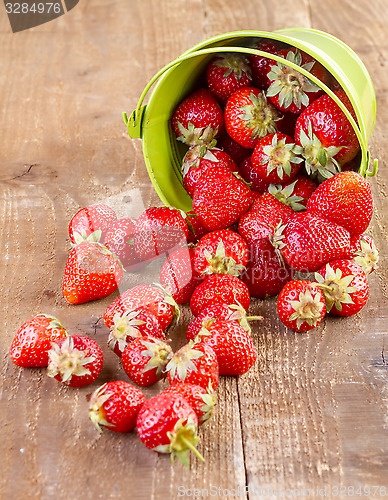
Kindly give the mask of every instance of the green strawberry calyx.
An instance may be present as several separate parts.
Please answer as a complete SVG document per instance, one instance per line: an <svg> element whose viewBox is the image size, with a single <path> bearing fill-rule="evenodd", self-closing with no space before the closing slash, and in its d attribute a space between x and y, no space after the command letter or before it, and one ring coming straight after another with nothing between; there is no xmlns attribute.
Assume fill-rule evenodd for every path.
<svg viewBox="0 0 388 500"><path fill-rule="evenodd" d="M212 144L211 147L204 145L197 145L195 146L191 146L185 155L183 159L182 167L181 169L183 177L186 176L191 167L200 167L200 161L203 159L208 160L214 163L218 163L219 161L212 151L216 149Z"/></svg>
<svg viewBox="0 0 388 500"><path fill-rule="evenodd" d="M251 139L261 138L267 135L277 132L276 122L282 118L274 106L268 102L264 90L257 95L251 92L249 97L251 102L252 103L241 106L239 106L240 114L238 115L241 120L245 122L245 127L252 130L251 135Z"/></svg>
<svg viewBox="0 0 388 500"><path fill-rule="evenodd" d="M170 327L174 326L178 323L180 316L180 309L178 304L173 297L170 291L170 286L169 284L163 285L159 283L158 283L153 282L151 286L156 289L163 292L164 296L164 302L170 305L172 309L173 315L173 319L171 324Z"/></svg>
<svg viewBox="0 0 388 500"><path fill-rule="evenodd" d="M86 366L86 365L95 361L95 357L91 356L87 356L87 353L74 347L73 339L69 335L64 341L61 346L54 342L51 344L52 348L48 351L49 361L47 372L48 376L53 377L59 375L63 383L70 382L73 376L81 377L86 375L90 375L90 370Z"/></svg>
<svg viewBox="0 0 388 500"><path fill-rule="evenodd" d="M198 427L191 415L186 419L179 419L176 423L172 431L167 431L167 436L170 442L169 444L156 446L153 450L162 453L170 453L172 463L174 461L175 455L183 465L189 468L189 456L188 454L190 450L203 462L204 458L196 448L196 446L199 440L198 434Z"/></svg>
<svg viewBox="0 0 388 500"><path fill-rule="evenodd" d="M273 195L277 199L284 204L291 207L295 211L301 211L306 209L306 206L300 202L304 199L300 196L294 195L294 191L297 181L296 181L284 187L283 185L279 184L270 184L268 188L269 193Z"/></svg>
<svg viewBox="0 0 388 500"><path fill-rule="evenodd" d="M319 139L313 132L311 121L309 119L307 133L301 128L299 139L301 144L296 151L297 153L302 155L305 159L305 167L308 174L312 176L318 175L323 180L331 177L341 171L340 166L334 156L343 148L334 146L324 147Z"/></svg>
<svg viewBox="0 0 388 500"><path fill-rule="evenodd" d="M365 238L361 237L360 241L360 245L361 249L355 252L353 257L353 261L360 265L364 270L366 274L369 274L378 267L377 264L379 260L379 253L377 248L373 240L367 241Z"/></svg>
<svg viewBox="0 0 388 500"><path fill-rule="evenodd" d="M86 230L82 230L78 232L76 231L73 233L74 243L71 243L71 246L74 247L81 243L85 241L97 243L99 243L101 239L102 234L102 230L96 230L91 233L87 234Z"/></svg>
<svg viewBox="0 0 388 500"><path fill-rule="evenodd" d="M326 301L326 305L328 312L334 307L341 312L343 304L354 304L351 294L357 291L357 287L350 286L355 277L353 274L344 275L340 267L334 270L328 263L325 268L325 273L323 277L319 272L315 273L315 278L317 282L317 286L322 289Z"/></svg>
<svg viewBox="0 0 388 500"><path fill-rule="evenodd" d="M210 250L205 249L203 253L207 263L208 264L202 272L202 275L219 274L227 274L232 275L237 277L245 270L245 266L237 263L233 257L226 255L224 242L220 240L217 246L215 254L209 251Z"/></svg>
<svg viewBox="0 0 388 500"><path fill-rule="evenodd" d="M325 305L321 301L321 294L317 293L313 296L309 287L304 292L300 292L297 300L288 300L289 305L295 310L289 317L289 321L296 321L298 330L305 323L314 328L320 322Z"/></svg>
<svg viewBox="0 0 388 500"><path fill-rule="evenodd" d="M218 133L218 127L213 128L209 124L205 127L195 127L193 123L189 122L186 129L182 124L183 123L178 122L178 127L181 135L176 139L181 142L182 142L190 147L197 147L201 148L210 149L215 146L216 142L215 138Z"/></svg>
<svg viewBox="0 0 388 500"><path fill-rule="evenodd" d="M101 386L92 394L89 405L89 417L91 421L96 427L101 434L102 431L102 427L114 427L114 425L106 420L106 415L103 407L105 402L113 395L111 394L106 394L105 392L107 388L107 382Z"/></svg>
<svg viewBox="0 0 388 500"><path fill-rule="evenodd" d="M246 74L250 79L252 75L252 71L249 64L247 59L241 54L226 53L221 55L216 59L214 63L217 67L224 68L225 70L222 76L226 78L233 74L237 81L244 77Z"/></svg>
<svg viewBox="0 0 388 500"><path fill-rule="evenodd" d="M276 132L273 137L270 145L264 146L262 151L263 155L260 164L267 167L267 175L270 175L272 171L276 170L276 172L280 179L283 179L284 175L290 176L291 174L292 167L291 163L298 164L302 162L303 158L299 156L295 156L300 152L300 148L293 143L286 144L286 137L279 140Z"/></svg>
<svg viewBox="0 0 388 500"><path fill-rule="evenodd" d="M195 349L195 342L190 342L182 347L179 351L174 354L167 364L166 369L169 373L172 380L176 378L183 382L184 382L189 373L198 371L194 361L198 360L204 356L203 352Z"/></svg>
<svg viewBox="0 0 388 500"><path fill-rule="evenodd" d="M308 106L310 101L309 97L307 93L317 92L321 90L319 86L315 84L301 73L294 69L280 62L276 62L276 64L272 65L270 71L267 76L272 83L267 90L267 96L270 97L278 96L279 104L282 108L288 109L293 103L299 109ZM287 54L285 59L293 63L310 72L315 62L311 61L302 65L302 58L300 53L297 49L294 53L291 49Z"/></svg>
<svg viewBox="0 0 388 500"><path fill-rule="evenodd" d="M135 338L141 337L142 335L140 331L137 327L144 324L146 321L137 319L137 315L141 314L139 310L128 310L123 313L117 312L113 318L113 324L110 330L108 338L108 345L113 350L117 346L120 352L123 352L128 343L128 337Z"/></svg>
<svg viewBox="0 0 388 500"><path fill-rule="evenodd" d="M149 359L143 370L143 373L156 369L156 375L159 379L163 375L166 366L173 355L171 347L167 344L157 339L153 339L153 342L150 342L143 338L140 342L145 348L141 353L142 356Z"/></svg>
<svg viewBox="0 0 388 500"><path fill-rule="evenodd" d="M201 395L204 405L200 407L201 415L199 418L199 422L202 424L210 419L214 412L217 401L217 396L216 392L213 388L210 381L205 393Z"/></svg>

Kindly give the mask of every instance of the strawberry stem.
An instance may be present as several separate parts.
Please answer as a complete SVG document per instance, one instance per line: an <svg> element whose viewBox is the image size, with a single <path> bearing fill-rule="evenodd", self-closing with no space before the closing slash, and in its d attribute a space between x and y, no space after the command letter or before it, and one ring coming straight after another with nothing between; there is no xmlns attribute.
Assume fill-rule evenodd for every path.
<svg viewBox="0 0 388 500"><path fill-rule="evenodd" d="M191 442L187 438L182 435L179 438L187 447L188 448L203 462L205 461L203 456L201 454Z"/></svg>

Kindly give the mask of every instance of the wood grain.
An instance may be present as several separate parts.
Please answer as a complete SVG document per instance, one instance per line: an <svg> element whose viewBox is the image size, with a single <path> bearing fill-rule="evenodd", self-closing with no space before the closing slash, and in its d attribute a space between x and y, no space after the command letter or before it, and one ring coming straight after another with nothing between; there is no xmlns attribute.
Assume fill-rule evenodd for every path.
<svg viewBox="0 0 388 500"><path fill-rule="evenodd" d="M329 498L336 486L388 486L387 446L388 283L387 138L385 112L388 103L386 30L388 11L385 1L286 0L281 2L214 0L130 0L82 0L72 11L50 23L13 35L3 9L0 13L0 94L1 98L0 199L0 288L1 292L0 381L0 499L39 499L98 498L173 499L188 495L202 497L216 491L218 496L253 499L285 497L286 490L298 498L319 498L318 489ZM199 449L206 459L205 465L193 459L189 470L144 448L134 432L123 437L107 432L99 435L87 419L88 395L102 382L126 377L117 359L106 347L107 330L102 321L102 313L118 293L108 299L75 307L64 304L61 293L62 274L69 249L67 223L78 208L101 201L110 204L120 216L139 215L145 207L161 204L146 174L140 140L129 140L121 116L122 111L132 112L147 81L163 66L206 37L235 30L272 30L296 26L321 29L339 37L359 54L373 78L378 105L375 129L369 143L372 157L379 158L379 176L370 180L375 201L374 216L370 231L381 252L380 268L370 277L371 295L367 306L353 319L331 319L309 334L296 334L282 327L275 312L276 299L252 302L251 312L264 315L264 321L253 324L253 337L260 356L252 371L238 379L223 377L218 390L219 403L212 421L201 429ZM7 351L18 326L40 311L54 314L64 322L70 333L83 333L96 339L104 349L105 366L97 382L79 391L61 387L40 369L22 370L11 364ZM185 343L185 327L192 316L187 306L183 306L180 326L171 333L174 349ZM129 275L120 289L158 278L158 261L142 275ZM145 390L147 398L160 391L165 383Z"/></svg>

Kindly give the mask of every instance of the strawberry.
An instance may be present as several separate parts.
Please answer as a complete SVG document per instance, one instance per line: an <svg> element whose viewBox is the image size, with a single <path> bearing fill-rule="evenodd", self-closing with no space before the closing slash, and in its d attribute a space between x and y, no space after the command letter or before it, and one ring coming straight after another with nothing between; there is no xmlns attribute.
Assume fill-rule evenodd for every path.
<svg viewBox="0 0 388 500"><path fill-rule="evenodd" d="M235 53L226 53L214 58L208 65L206 69L206 81L210 90L217 98L221 103L225 104L230 95L240 88L252 85L252 72L248 60L243 54Z"/></svg>
<svg viewBox="0 0 388 500"><path fill-rule="evenodd" d="M300 113L312 102L318 97L323 94L323 90L317 85L303 75L298 71L280 62L273 62L267 75L270 85L267 91L267 95L272 103L281 111L288 111L294 113ZM322 65L303 52L293 47L279 51L277 55L283 57L288 61L294 63L320 79L324 83L328 82L329 75Z"/></svg>
<svg viewBox="0 0 388 500"><path fill-rule="evenodd" d="M200 460L204 460L195 447L199 439L197 435L198 427L198 420L194 410L183 396L179 394L159 394L159 395L147 400L142 406L138 414L136 426L138 435L141 441L147 448L159 453L170 453L172 462L175 456L186 466L189 467L189 461L188 452L192 450Z"/></svg>
<svg viewBox="0 0 388 500"><path fill-rule="evenodd" d="M162 285L170 287L168 288L173 298L177 304L181 304L189 302L192 294L196 287L203 279L194 267L194 248L186 247L182 247L168 254L160 270L160 281Z"/></svg>
<svg viewBox="0 0 388 500"><path fill-rule="evenodd" d="M242 281L246 284L252 297L256 297L261 299L278 294L287 282L291 280L293 276L293 272L287 264L283 260L279 251L276 250L274 245L269 238L261 238L250 244L250 257L246 269L241 276Z"/></svg>
<svg viewBox="0 0 388 500"><path fill-rule="evenodd" d="M175 248L184 244L187 240L189 230L185 219L179 209L164 206L162 207L151 207L147 209L141 214L136 223L134 231L134 244L136 253L141 260L150 260L171 251Z"/></svg>
<svg viewBox="0 0 388 500"><path fill-rule="evenodd" d="M184 397L195 412L198 420L198 425L202 425L210 419L214 412L217 399L216 392L210 387L206 389L196 384L180 383L168 387L162 391L162 395L170 394L174 395L178 394Z"/></svg>
<svg viewBox="0 0 388 500"><path fill-rule="evenodd" d="M298 118L295 127L295 142L302 147L301 153L305 160L306 171L310 175L318 175L323 179L333 176L340 170L340 166L352 160L359 151L359 145L357 137L352 126L341 109L329 95L325 94L317 99L308 106ZM337 96L351 113L354 119L356 119L354 111L348 98L344 92L336 92Z"/></svg>
<svg viewBox="0 0 388 500"><path fill-rule="evenodd" d="M149 337L150 338L138 338L129 343L124 350L121 358L123 369L131 380L138 385L143 386L150 386L162 379L165 374L166 365L173 354L170 346L166 343L160 340Z"/></svg>
<svg viewBox="0 0 388 500"><path fill-rule="evenodd" d="M144 394L138 389L126 381L119 380L117 381L111 381L104 384L95 390L91 396L89 407L89 417L91 421L101 433L103 427L116 432L123 433L132 431L136 425L137 416L145 400Z"/></svg>
<svg viewBox="0 0 388 500"><path fill-rule="evenodd" d="M99 204L86 207L81 209L74 215L69 224L69 236L72 243L77 244L88 239L91 241L98 241L102 240L109 226L117 220L117 217L113 209L104 204Z"/></svg>
<svg viewBox="0 0 388 500"><path fill-rule="evenodd" d="M242 177L248 184L253 192L257 192L259 195L265 193L269 187L269 184L263 178L258 175L257 171L253 168L252 163L250 155L242 161L239 165L239 170Z"/></svg>
<svg viewBox="0 0 388 500"><path fill-rule="evenodd" d="M10 349L10 355L14 364L23 367L46 367L48 364L48 352L51 347L51 343L63 337L67 337L67 333L61 322L57 319L49 315L43 314L39 314L21 325L16 334L12 342Z"/></svg>
<svg viewBox="0 0 388 500"><path fill-rule="evenodd" d="M248 210L252 200L252 195L248 186L225 167L214 167L204 172L197 184L193 197L193 209L195 213L199 215L204 222L206 227L211 231L218 229L228 228L240 218L242 214Z"/></svg>
<svg viewBox="0 0 388 500"><path fill-rule="evenodd" d="M179 317L179 308L168 292L163 287L143 285L138 285L127 290L120 296L111 303L105 311L103 317L104 323L110 329L114 323L114 317L116 313L122 314L127 311L140 310L144 309L154 314L158 320L161 327L164 331L170 325L173 319Z"/></svg>
<svg viewBox="0 0 388 500"><path fill-rule="evenodd" d="M266 136L258 141L253 152L251 159L252 166L259 176L267 183L284 183L295 177L300 168L300 164L303 160L298 154L300 148L294 144L292 137L281 133L275 133Z"/></svg>
<svg viewBox="0 0 388 500"><path fill-rule="evenodd" d="M265 93L253 87L245 87L238 90L231 95L228 100L225 107L224 114L226 131L236 142L246 148L254 148L260 138L278 131L277 124L281 117L279 112L266 98Z"/></svg>
<svg viewBox="0 0 388 500"><path fill-rule="evenodd" d="M217 147L224 151L234 160L237 165L240 165L243 160L244 160L252 154L252 149L248 149L242 146L233 139L225 131L222 136L217 139Z"/></svg>
<svg viewBox="0 0 388 500"><path fill-rule="evenodd" d="M266 90L269 86L270 82L267 76L274 61L264 56L249 54L248 57L252 70L254 83L258 88ZM265 39L261 39L251 47L271 54L278 54L283 48L284 44L275 40Z"/></svg>
<svg viewBox="0 0 388 500"><path fill-rule="evenodd" d="M379 253L377 248L373 240L370 236L363 234L352 238L351 237L350 245L350 249L348 257L353 260L362 267L367 275L374 271L377 267L377 264L379 260Z"/></svg>
<svg viewBox="0 0 388 500"><path fill-rule="evenodd" d="M71 304L81 304L90 301L100 299L106 297L115 291L120 283L123 276L123 271L120 263L115 255L104 246L99 243L84 241L73 248L69 255L65 266L62 291L64 299Z"/></svg>
<svg viewBox="0 0 388 500"><path fill-rule="evenodd" d="M232 275L218 274L214 274L205 278L205 279L193 292L190 302L190 309L194 316L197 316L204 308L217 303L222 303L230 305L233 304L241 305L246 312L250 304L250 297L248 288L240 279Z"/></svg>
<svg viewBox="0 0 388 500"><path fill-rule="evenodd" d="M238 376L247 372L254 364L257 358L257 352L251 337L238 323L219 319L213 319L203 326L198 335L194 341L194 348L203 343L211 347L216 354L218 362L220 375L229 376Z"/></svg>
<svg viewBox="0 0 388 500"><path fill-rule="evenodd" d="M350 316L355 314L363 308L367 301L369 294L369 287L366 275L362 267L353 261L345 259L332 261L324 266L315 273L315 278L325 297L327 310L331 314L342 316Z"/></svg>
<svg viewBox="0 0 388 500"><path fill-rule="evenodd" d="M181 102L174 111L172 118L172 127L178 139L187 144L194 144L205 128L210 127L218 137L224 132L224 119L223 112L217 100L210 90L202 88L192 93Z"/></svg>
<svg viewBox="0 0 388 500"><path fill-rule="evenodd" d="M273 225L277 225L281 223L285 223L291 218L295 215L294 210L290 207L282 203L277 199L270 193L266 192L254 200L250 208L251 211L261 216Z"/></svg>
<svg viewBox="0 0 388 500"><path fill-rule="evenodd" d="M284 248L282 248L282 253L286 263L295 270L307 272L317 271L323 265L332 260L344 258L348 255L350 246L350 236L348 231L334 222L328 221L314 215L308 212L300 212L295 214L293 218L289 220L284 231Z"/></svg>
<svg viewBox="0 0 388 500"><path fill-rule="evenodd" d="M167 372L167 378L171 385L182 383L190 383L198 385L206 389L211 385L214 391L217 388L219 379L219 368L216 354L212 348L204 344L199 344L190 342L178 350L169 361L166 368Z"/></svg>
<svg viewBox="0 0 388 500"><path fill-rule="evenodd" d="M129 272L137 271L143 268L146 264L146 262L141 260L136 254L134 246L134 237L135 221L130 218L121 218L112 223L108 228L104 237L103 244L113 253L117 256L125 270Z"/></svg>
<svg viewBox="0 0 388 500"><path fill-rule="evenodd" d="M160 340L166 340L166 336L160 325L159 321L153 313L146 309L131 310L121 313L116 313L113 318L113 324L110 329L108 340L108 345L120 358L126 346L135 339L141 337L147 337L151 336Z"/></svg>
<svg viewBox="0 0 388 500"><path fill-rule="evenodd" d="M192 197L199 181L202 175L206 170L215 166L220 167L224 167L233 172L238 173L238 167L231 157L223 151L215 149L209 149L204 155L193 162L187 159L188 154L186 154L182 167L183 179L183 186L189 194Z"/></svg>
<svg viewBox="0 0 388 500"><path fill-rule="evenodd" d="M237 276L244 270L248 260L248 256L249 252L247 244L239 234L233 231L225 229L221 229L208 233L200 239L194 251L194 266L196 271L199 275L218 274L229 274Z"/></svg>
<svg viewBox="0 0 388 500"><path fill-rule="evenodd" d="M369 183L362 175L355 172L347 171L349 172L342 172L328 179L318 186L310 198L307 205L307 211L312 214L319 216L340 225L348 230L352 238L361 234L368 228L373 212L373 203L371 189Z"/></svg>
<svg viewBox="0 0 388 500"><path fill-rule="evenodd" d="M302 175L297 175L295 178L283 184L270 184L267 191L274 196L278 200L290 207L295 211L301 211L306 210L308 200L317 187L316 183L311 179Z"/></svg>
<svg viewBox="0 0 388 500"><path fill-rule="evenodd" d="M277 309L279 316L284 325L295 331L302 332L308 331L318 326L323 319L326 313L325 297L320 289L316 284L309 280L294 280L288 282L283 288L278 296Z"/></svg>
<svg viewBox="0 0 388 500"><path fill-rule="evenodd" d="M92 339L82 335L74 335L59 339L52 343L52 347L48 352L49 361L47 373L49 377L51 377L71 387L82 387L88 385L97 379L102 369L103 363L103 356L100 346Z"/></svg>

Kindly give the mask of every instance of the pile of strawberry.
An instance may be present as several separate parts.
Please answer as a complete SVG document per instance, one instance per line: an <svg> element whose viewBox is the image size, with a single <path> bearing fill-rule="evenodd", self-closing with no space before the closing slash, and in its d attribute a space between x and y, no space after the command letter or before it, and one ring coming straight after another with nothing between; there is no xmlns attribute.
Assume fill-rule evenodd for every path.
<svg viewBox="0 0 388 500"><path fill-rule="evenodd" d="M281 321L291 329L303 333L319 325L326 314L349 316L360 311L369 297L368 274L376 268L378 253L371 237L365 234L372 216L372 197L368 182L353 170L360 149L356 137L343 112L322 90L298 72L282 64L256 56L246 58L238 54L219 55L210 62L205 75L206 83L177 106L171 122L178 139L188 146L182 165L183 184L193 200L193 210L186 214L174 207L149 207L137 218L119 218L111 207L101 204L80 209L69 223L69 237L73 246L64 269L63 298L74 305L105 298L117 290L127 273L139 272L150 263L162 258L159 284L140 283L124 291L105 310L102 317L109 333L106 340L130 380L109 381L96 389L90 398L89 417L96 426L126 433L136 428L140 440L151 450L176 456L187 466L189 450L203 460L196 448L199 426L208 420L214 411L219 376L241 376L250 370L258 357L248 321L262 318L247 316L252 297L261 299L278 295L277 308ZM103 365L103 353L97 342L84 335L70 335L59 321L50 315L39 314L21 326L10 347L11 358L17 366L47 367L47 375L71 387L83 387L97 380ZM322 66L303 53L268 40L261 40L257 47L284 57L317 76L337 92L341 100L351 109L345 94ZM174 352L168 335L178 320L180 304L188 304L193 317L186 329L187 343ZM169 384L160 394L147 400L141 388L154 384L165 378Z"/></svg>

